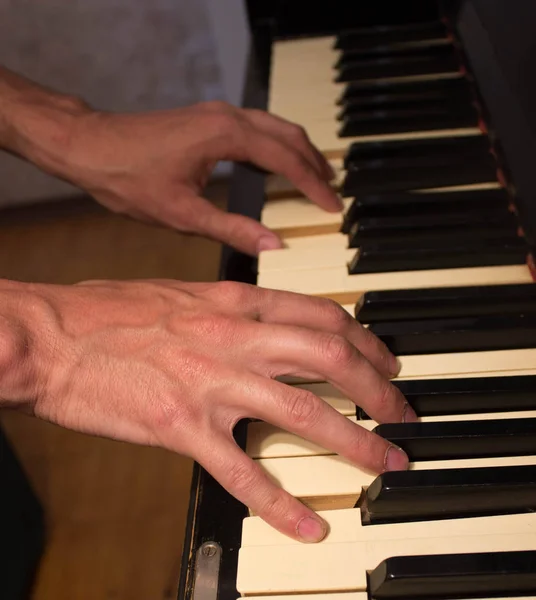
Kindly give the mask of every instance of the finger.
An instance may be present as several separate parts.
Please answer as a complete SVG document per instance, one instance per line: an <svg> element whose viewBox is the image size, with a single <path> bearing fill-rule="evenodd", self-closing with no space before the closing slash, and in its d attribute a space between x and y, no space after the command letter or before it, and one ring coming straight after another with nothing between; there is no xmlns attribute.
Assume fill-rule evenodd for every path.
<svg viewBox="0 0 536 600"><path fill-rule="evenodd" d="M304 128L275 115L255 109L245 109L244 112L255 126L267 133L285 140L287 144L296 148L307 158L312 165L316 167L321 177L328 181L332 179L334 175L333 170L325 158L311 142Z"/></svg>
<svg viewBox="0 0 536 600"><path fill-rule="evenodd" d="M328 381L340 390L350 399L365 410L370 417L380 422L400 422L404 420L416 420L415 414L407 404L401 392L386 378L381 375L354 345L342 336L303 328L268 324L260 324L264 327L250 334L250 342L251 368L260 369L260 373L272 377L284 375L297 375L301 371L318 373L323 381Z"/></svg>
<svg viewBox="0 0 536 600"><path fill-rule="evenodd" d="M252 293L249 308L250 314L262 322L283 325L290 325L318 330L342 336L352 343L381 374L390 377L395 377L400 372L400 365L398 359L393 355L382 341L353 317L336 302L328 299L312 297L301 294L290 292L267 290L256 288Z"/></svg>
<svg viewBox="0 0 536 600"><path fill-rule="evenodd" d="M271 172L283 175L314 203L326 210L332 212L342 211L343 206L342 202L331 186L320 176L318 172L304 156L295 148L284 143L276 137L267 135L252 128L251 133L248 137L248 146L245 150L247 160Z"/></svg>
<svg viewBox="0 0 536 600"><path fill-rule="evenodd" d="M227 213L216 207L203 197L196 197L189 200L195 205L190 218L189 226L193 233L204 235L234 248L251 256L257 256L260 251L282 248L284 244L275 233L257 221L245 216L232 213Z"/></svg>
<svg viewBox="0 0 536 600"><path fill-rule="evenodd" d="M262 385L255 386L255 394L248 394L246 401L251 416L265 421L310 441L347 459L363 469L379 473L389 470L406 470L409 463L407 455L400 449L390 444L387 440L351 421L310 391L273 381L267 383L263 381Z"/></svg>
<svg viewBox="0 0 536 600"><path fill-rule="evenodd" d="M273 527L285 535L302 542L320 542L327 534L327 525L318 515L272 481L264 470L244 453L233 441L222 433L216 435L210 440L209 451L195 458L227 491Z"/></svg>

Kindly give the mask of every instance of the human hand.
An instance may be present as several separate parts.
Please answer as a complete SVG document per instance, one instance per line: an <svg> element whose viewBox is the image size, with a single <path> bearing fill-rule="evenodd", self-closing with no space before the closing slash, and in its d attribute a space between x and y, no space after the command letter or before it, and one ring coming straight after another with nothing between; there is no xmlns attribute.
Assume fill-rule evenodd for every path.
<svg viewBox="0 0 536 600"><path fill-rule="evenodd" d="M256 255L259 251L283 247L279 237L257 221L241 215L222 212L201 195L214 166L220 160L250 162L268 171L284 175L313 202L328 211L342 210L342 204L328 182L334 176L331 168L300 127L262 111L236 108L221 102L209 102L174 110L135 114L117 114L87 111L77 118L73 128L69 150L65 155L66 164L61 168L63 176L85 189L100 203L114 211L220 241L251 255Z"/></svg>
<svg viewBox="0 0 536 600"><path fill-rule="evenodd" d="M5 378L0 378L1 399L33 398L29 410L37 416L70 429L145 445L156 445L192 457L219 481L227 490L278 530L298 540L313 541L323 537L322 522L315 513L273 483L262 469L236 445L231 434L237 422L244 418L258 418L316 443L373 472L407 468L407 457L382 438L347 419L314 394L274 380L279 376L288 375L329 381L381 423L416 418L398 390L388 379L398 370L396 360L381 342L333 301L227 282L205 284L165 281L111 282L92 281L72 286L60 286L11 283L0 286L3 307L16 303L18 322L28 323L21 350L24 364L33 356L32 368L11 368L23 382L33 381L31 390L14 384L7 390ZM11 357L5 364L19 364ZM4 343L10 338L3 332Z"/></svg>

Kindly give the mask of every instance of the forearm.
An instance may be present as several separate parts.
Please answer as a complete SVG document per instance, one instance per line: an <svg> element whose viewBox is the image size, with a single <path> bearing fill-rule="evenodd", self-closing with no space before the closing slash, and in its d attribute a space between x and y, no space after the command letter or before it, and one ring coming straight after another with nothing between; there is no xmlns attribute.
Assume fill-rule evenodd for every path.
<svg viewBox="0 0 536 600"><path fill-rule="evenodd" d="M76 127L77 118L91 110L80 98L58 93L41 86L5 68L0 65L0 148L17 155L33 163L45 171L60 177L64 177L65 165Z"/></svg>

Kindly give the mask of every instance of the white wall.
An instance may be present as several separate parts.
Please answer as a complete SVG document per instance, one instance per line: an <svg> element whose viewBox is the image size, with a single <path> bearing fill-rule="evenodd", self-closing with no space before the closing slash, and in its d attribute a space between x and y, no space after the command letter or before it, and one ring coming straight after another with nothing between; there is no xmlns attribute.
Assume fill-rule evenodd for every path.
<svg viewBox="0 0 536 600"><path fill-rule="evenodd" d="M247 30L243 0L96 0L0 0L0 63L48 86L82 96L91 104L103 109L118 110L140 110L182 106L209 99L224 99L236 104L240 103L245 55L247 51ZM39 200L47 197L71 194L75 189L46 175L15 157L0 152L0 206Z"/></svg>

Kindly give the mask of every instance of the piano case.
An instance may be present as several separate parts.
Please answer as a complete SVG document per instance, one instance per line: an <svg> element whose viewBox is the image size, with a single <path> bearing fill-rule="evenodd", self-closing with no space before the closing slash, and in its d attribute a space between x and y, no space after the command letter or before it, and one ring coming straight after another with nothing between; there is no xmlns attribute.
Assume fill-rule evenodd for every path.
<svg viewBox="0 0 536 600"><path fill-rule="evenodd" d="M42 508L28 481L20 463L4 433L0 429L0 471L1 475L0 518L0 555L2 559L0 594L1 600L24 600L29 598L36 569L44 547L44 517Z"/></svg>
<svg viewBox="0 0 536 600"><path fill-rule="evenodd" d="M248 13L253 42L249 62L243 106L266 109L269 83L271 42L276 39L334 34L353 27L380 24L395 24L401 20L426 21L437 17L437 11L450 20L461 41L480 95L487 109L492 136L500 140L501 162L509 184L515 187L522 225L533 253L536 248L536 168L536 80L533 76L536 65L536 3L505 0L439 0L438 4L428 1L359 3L331 0L328 11L323 4L315 11L309 2L264 1L254 0L248 3ZM239 596L235 585L242 521L247 515L246 508L232 497L202 468L195 464L178 593L178 600L234 600ZM228 210L259 219L264 199L264 173L246 165L236 165L232 179ZM225 246L222 254L220 279L256 284L256 260ZM245 448L246 423L242 422L235 429L235 438L240 447Z"/></svg>

